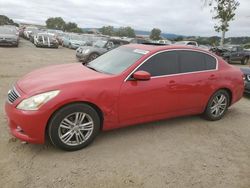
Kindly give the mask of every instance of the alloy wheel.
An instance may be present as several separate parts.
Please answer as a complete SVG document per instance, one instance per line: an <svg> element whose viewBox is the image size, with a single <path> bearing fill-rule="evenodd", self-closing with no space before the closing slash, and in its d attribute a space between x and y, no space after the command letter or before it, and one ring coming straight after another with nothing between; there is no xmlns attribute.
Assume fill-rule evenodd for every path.
<svg viewBox="0 0 250 188"><path fill-rule="evenodd" d="M213 100L212 103L211 108L210 106L211 113L214 117L218 117L222 115L225 111L227 108L227 102L228 104L227 98L223 93L219 93L221 94L216 95Z"/></svg>
<svg viewBox="0 0 250 188"><path fill-rule="evenodd" d="M69 146L77 146L85 142L91 135L93 131L94 127L94 122L92 118L87 114L83 112L75 112L65 117L61 122L58 129L58 134L61 141L65 144Z"/></svg>

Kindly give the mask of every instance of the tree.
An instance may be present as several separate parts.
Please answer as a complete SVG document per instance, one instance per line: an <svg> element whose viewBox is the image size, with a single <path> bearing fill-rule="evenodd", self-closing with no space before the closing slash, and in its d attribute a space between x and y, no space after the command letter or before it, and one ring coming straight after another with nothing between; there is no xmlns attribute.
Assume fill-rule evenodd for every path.
<svg viewBox="0 0 250 188"><path fill-rule="evenodd" d="M173 40L177 41L183 41L183 36L178 36L178 37Z"/></svg>
<svg viewBox="0 0 250 188"><path fill-rule="evenodd" d="M66 30L64 31L73 32L72 30L77 31L75 30L79 30L79 29L76 23L72 22L68 22L67 24L66 22L64 29Z"/></svg>
<svg viewBox="0 0 250 188"><path fill-rule="evenodd" d="M4 15L0 15L0 25L14 25L18 27L19 25L16 23L11 19Z"/></svg>
<svg viewBox="0 0 250 188"><path fill-rule="evenodd" d="M70 29L69 33L70 32L79 33L83 33L82 29L77 27L75 28Z"/></svg>
<svg viewBox="0 0 250 188"><path fill-rule="evenodd" d="M152 29L150 36L150 39L155 40L160 40L161 38L160 34L161 36L161 30L157 28L153 28L155 29Z"/></svg>
<svg viewBox="0 0 250 188"><path fill-rule="evenodd" d="M209 6L213 6L212 12L216 13L215 14L215 15L213 18L213 19L218 20L219 23L215 25L215 31L218 32L222 32L222 34L220 44L222 46L224 45L225 35L226 33L229 29L229 22L233 20L234 20L235 14L235 12L237 8L240 4L237 0L206 0L204 1L208 2Z"/></svg>
<svg viewBox="0 0 250 188"><path fill-rule="evenodd" d="M52 18L48 18L46 21L46 27L50 29L53 29L64 30L65 28L66 23L65 22L61 17L50 17Z"/></svg>
<svg viewBox="0 0 250 188"><path fill-rule="evenodd" d="M98 30L104 35L106 35L113 36L115 34L114 27L112 26L104 26Z"/></svg>
<svg viewBox="0 0 250 188"><path fill-rule="evenodd" d="M135 33L134 29L132 29L132 28L128 26L129 27L120 27L116 33L114 34L121 37L127 37L134 38L136 36Z"/></svg>

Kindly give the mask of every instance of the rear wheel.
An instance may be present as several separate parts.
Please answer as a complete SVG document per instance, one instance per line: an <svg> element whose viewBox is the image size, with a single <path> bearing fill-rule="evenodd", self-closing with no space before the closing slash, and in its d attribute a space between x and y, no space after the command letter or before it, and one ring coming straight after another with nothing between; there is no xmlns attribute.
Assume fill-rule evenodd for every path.
<svg viewBox="0 0 250 188"><path fill-rule="evenodd" d="M204 117L208 120L215 121L221 119L225 114L227 110L229 105L230 99L228 92L225 90L220 90L213 94L208 103L206 109L204 113Z"/></svg>
<svg viewBox="0 0 250 188"><path fill-rule="evenodd" d="M52 143L57 147L61 149L69 151L73 151L81 149L89 145L94 139L98 133L100 129L100 118L98 114L95 109L90 106L86 104L81 104L72 104L64 107L55 113L48 125L48 131L49 137Z"/></svg>

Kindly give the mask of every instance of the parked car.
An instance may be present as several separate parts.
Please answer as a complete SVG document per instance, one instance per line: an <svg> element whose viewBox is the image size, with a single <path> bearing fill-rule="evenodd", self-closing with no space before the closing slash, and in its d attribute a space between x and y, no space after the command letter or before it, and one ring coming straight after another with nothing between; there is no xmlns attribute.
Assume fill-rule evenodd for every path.
<svg viewBox="0 0 250 188"><path fill-rule="evenodd" d="M57 48L59 47L59 43L58 42L53 34L45 33L38 33L34 38L34 43L36 47L42 47L53 48Z"/></svg>
<svg viewBox="0 0 250 188"><path fill-rule="evenodd" d="M216 46L218 47L213 47L208 51L212 52L221 57L223 57L223 54L229 51L230 50L226 48L221 46Z"/></svg>
<svg viewBox="0 0 250 188"><path fill-rule="evenodd" d="M0 27L5 27L11 29L13 32L14 33L19 37L19 28L14 25L1 25Z"/></svg>
<svg viewBox="0 0 250 188"><path fill-rule="evenodd" d="M250 94L250 68L241 68L241 70L243 73L245 77L245 93L246 93Z"/></svg>
<svg viewBox="0 0 250 188"><path fill-rule="evenodd" d="M77 150L87 146L94 140L100 130L109 130L135 124L187 115L202 114L206 119L214 121L222 118L229 107L241 99L244 89L243 75L239 68L229 65L221 58L201 49L184 46L158 46L131 44L117 48L106 53L91 62L87 66L79 63L58 65L43 68L32 72L20 79L9 92L5 108L11 133L16 137L27 142L41 144L45 142L45 138L49 138L54 145L65 150Z"/></svg>
<svg viewBox="0 0 250 188"><path fill-rule="evenodd" d="M42 31L40 30L33 30L33 31L29 33L29 39L33 44L34 42L34 38L39 34L37 33L42 33Z"/></svg>
<svg viewBox="0 0 250 188"><path fill-rule="evenodd" d="M209 45L199 45L199 48L204 49L202 50L211 51L209 50L213 47Z"/></svg>
<svg viewBox="0 0 250 188"><path fill-rule="evenodd" d="M128 44L129 42L124 40L118 39L108 39L104 40L99 40L95 42L94 42L92 46L83 46L79 47L76 51L76 58L80 61L84 63L87 63L95 59L99 56L109 51L122 45Z"/></svg>
<svg viewBox="0 0 250 188"><path fill-rule="evenodd" d="M13 46L18 47L19 43L19 37L16 32L16 31L10 28L6 27L1 27L0 25L0 46Z"/></svg>
<svg viewBox="0 0 250 188"><path fill-rule="evenodd" d="M71 49L76 49L81 46L84 46L87 42L87 38L81 35L77 34L68 34L70 35L66 35L63 40L63 46L66 47L70 48Z"/></svg>
<svg viewBox="0 0 250 188"><path fill-rule="evenodd" d="M194 46L198 47L199 46L197 42L195 41L179 41L174 43L177 45L181 45Z"/></svg>
<svg viewBox="0 0 250 188"><path fill-rule="evenodd" d="M63 45L63 39L68 36L67 35L66 33L58 33L56 36L57 42L58 40L59 45Z"/></svg>
<svg viewBox="0 0 250 188"><path fill-rule="evenodd" d="M233 62L234 61L240 61L242 65L246 65L248 63L250 55L250 52L248 51L246 51L242 48L244 47L238 46L233 46L231 47L227 50L227 51L222 54L222 57L229 63Z"/></svg>
<svg viewBox="0 0 250 188"><path fill-rule="evenodd" d="M133 44L141 44L148 43L151 41L143 38L132 38L134 39L130 39L129 42Z"/></svg>
<svg viewBox="0 0 250 188"><path fill-rule="evenodd" d="M28 40L30 39L31 32L32 33L36 33L39 29L37 27L31 26L30 27L26 27L24 30L23 34L24 36L23 37Z"/></svg>
<svg viewBox="0 0 250 188"><path fill-rule="evenodd" d="M173 43L171 41L166 39L161 39L163 40L159 40L158 43L160 44L171 45Z"/></svg>

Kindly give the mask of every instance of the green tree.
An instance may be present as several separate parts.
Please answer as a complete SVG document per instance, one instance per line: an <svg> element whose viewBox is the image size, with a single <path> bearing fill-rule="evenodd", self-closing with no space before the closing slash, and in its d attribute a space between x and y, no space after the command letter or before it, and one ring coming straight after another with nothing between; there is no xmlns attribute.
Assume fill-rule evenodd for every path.
<svg viewBox="0 0 250 188"><path fill-rule="evenodd" d="M11 19L4 15L0 15L0 25L14 25L18 27L19 25L16 23Z"/></svg>
<svg viewBox="0 0 250 188"><path fill-rule="evenodd" d="M50 29L53 29L64 30L65 28L66 23L65 22L61 17L51 17L52 18L48 18L46 21L46 27Z"/></svg>
<svg viewBox="0 0 250 188"><path fill-rule="evenodd" d="M175 41L183 41L183 36L177 36L179 37L175 38Z"/></svg>
<svg viewBox="0 0 250 188"><path fill-rule="evenodd" d="M128 26L129 27L120 27L116 33L114 33L118 36L123 37L128 37L132 38L136 36L135 33L134 29L132 29L132 28Z"/></svg>
<svg viewBox="0 0 250 188"><path fill-rule="evenodd" d="M81 28L75 27L77 28L74 28L70 29L70 32L78 33L82 33L83 32Z"/></svg>
<svg viewBox="0 0 250 188"><path fill-rule="evenodd" d="M150 39L155 40L160 40L161 38L161 30L157 28L153 28L155 29L152 29L150 36Z"/></svg>
<svg viewBox="0 0 250 188"><path fill-rule="evenodd" d="M233 20L234 20L235 14L235 12L237 8L240 4L237 0L205 0L205 2L208 2L209 6L213 7L212 10L212 12L216 15L214 15L213 19L218 20L218 24L215 25L215 31L217 32L221 32L222 34L220 44L222 46L224 45L225 35L226 33L229 29L229 22Z"/></svg>
<svg viewBox="0 0 250 188"><path fill-rule="evenodd" d="M104 35L106 35L113 36L115 34L114 27L112 26L104 26L98 30Z"/></svg>
<svg viewBox="0 0 250 188"><path fill-rule="evenodd" d="M75 30L79 30L79 29L76 23L72 22L69 22L65 24L65 29L64 27L65 31L72 32L74 32L71 30L77 31Z"/></svg>

